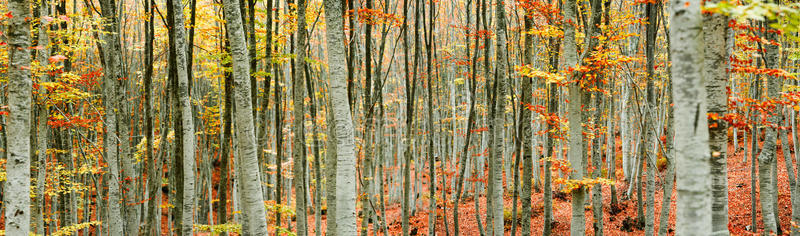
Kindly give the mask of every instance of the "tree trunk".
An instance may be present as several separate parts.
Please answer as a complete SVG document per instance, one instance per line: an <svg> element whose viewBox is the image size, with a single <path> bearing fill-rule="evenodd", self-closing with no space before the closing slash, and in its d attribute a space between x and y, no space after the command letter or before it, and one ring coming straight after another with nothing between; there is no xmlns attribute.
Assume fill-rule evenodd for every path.
<svg viewBox="0 0 800 236"><path fill-rule="evenodd" d="M227 217L227 208L230 173L231 147L231 140L233 140L232 129L232 121L233 97L233 84L234 86L233 75L229 72L224 73L224 100L222 120L222 134L220 142L221 149L220 156L220 180L218 184L218 191L219 205L217 209L218 224L224 224L228 222ZM226 39L227 51L230 51L229 40ZM226 63L229 67L231 63Z"/></svg>
<svg viewBox="0 0 800 236"><path fill-rule="evenodd" d="M532 183L534 167L533 156L535 151L531 149L532 130L531 132L531 110L526 107L528 104L532 105L532 77L522 77L522 104L520 112L520 116L518 124L520 125L518 137L521 137L523 167L522 170L522 188L521 203L522 207L521 222L521 235L528 236L532 233L530 232L531 216L531 207ZM533 53L533 36L526 33L524 41L524 49L523 64L530 65L534 62ZM524 26L527 31L533 28L533 11L526 11L526 15L524 21Z"/></svg>
<svg viewBox="0 0 800 236"><path fill-rule="evenodd" d="M39 86L39 92L38 119L36 137L37 157L38 161L37 166L37 178L33 213L32 211L35 228L35 234L44 235L45 226L43 217L46 208L44 194L46 181L47 163L47 156L46 152L48 145L48 137L50 129L47 123L49 116L49 109L47 103L47 89L43 86ZM48 66L50 51L49 45L50 41L45 23L49 13L49 5L44 1L40 1L38 8L40 21L38 39L38 45L44 47L38 51L37 58L41 66ZM44 72L39 78L39 83L48 82L51 77Z"/></svg>
<svg viewBox="0 0 800 236"><path fill-rule="evenodd" d="M350 105L347 100L345 58L343 31L342 6L340 1L325 0L324 4L327 27L326 36L329 54L328 59L330 78L330 86L329 91L333 109L335 132L337 160L336 169L336 216L337 220L336 235L356 235L356 216L355 207L356 203L355 174L355 164L353 120L350 111Z"/></svg>
<svg viewBox="0 0 800 236"><path fill-rule="evenodd" d="M416 80L416 76L412 79L409 68L409 56L408 29L408 5L410 0L403 0L403 13L404 19L403 26L403 37L404 63L405 77L406 99L405 137L404 142L407 144L404 150L403 173L403 182L402 220L401 225L403 236L408 236L410 231L409 227L410 207L411 203L410 184L411 180L410 175L410 167L413 156L412 143L413 137L412 130L414 105L413 105ZM414 33L418 32L416 29Z"/></svg>
<svg viewBox="0 0 800 236"><path fill-rule="evenodd" d="M727 96L728 75L726 42L727 28L727 16L720 14L703 14L703 37L706 42L716 42L707 45L704 55L703 75L706 79L706 85L708 108L708 113L716 116L709 117L709 145L711 157L712 197L712 234L717 235L729 235L728 224L727 147L728 149L727 123L720 120L727 111L728 101ZM706 3L719 2L715 0Z"/></svg>
<svg viewBox="0 0 800 236"><path fill-rule="evenodd" d="M293 162L293 178L295 189L295 200L297 235L302 236L307 235L307 225L305 185L305 177L306 161L305 150L306 146L305 133L305 119L303 86L305 81L306 49L306 20L298 20L294 52L296 53L297 57L294 61L292 89L293 102L294 108L293 112L294 118L292 127L294 135L292 148ZM297 0L297 19L305 19L306 4L306 0Z"/></svg>
<svg viewBox="0 0 800 236"><path fill-rule="evenodd" d="M244 222L242 229L243 235L266 235L267 231L260 173L259 168L246 168L260 165L257 158L257 150L254 130L251 87L249 76L250 68L243 26L241 19L241 12L238 8L238 0L227 0L223 2L224 16L227 23L227 32L231 47L231 54L233 58L233 66L235 110L236 125L237 149L239 168L235 168L242 188L242 197Z"/></svg>
<svg viewBox="0 0 800 236"><path fill-rule="evenodd" d="M507 62L506 27L505 4L503 0L499 0L495 6L495 20L496 48L495 52L496 70L494 94L492 103L494 107L492 122L490 126L490 130L493 134L493 146L490 147L489 174L489 186L493 186L491 191L488 193L493 205L486 210L490 212L492 221L487 223L491 229L489 235L503 235L504 231L503 207L503 174L502 169L504 144L503 139L503 133L505 121L506 94L507 80Z"/></svg>
<svg viewBox="0 0 800 236"><path fill-rule="evenodd" d="M677 183L677 211L676 234L710 235L711 231L711 198L710 171L707 120L703 117L706 113L705 102L706 94L702 72L704 44L702 38L702 22L701 3L697 0L676 0L671 2L670 18L671 22L670 33L670 58L672 62L672 77L675 121L674 119L675 135Z"/></svg>
<svg viewBox="0 0 800 236"><path fill-rule="evenodd" d="M433 66L433 61L435 56L433 48L435 27L434 16L435 18L434 10L436 9L434 0L429 0L429 22L426 33L427 35L426 45L427 59L426 73L427 89L427 112L428 110L427 125L428 135L426 135L428 147L426 152L428 161L429 174L428 185L429 194L428 235L433 236L436 230L436 222L435 224L437 213L435 192L436 194L435 156L434 158L434 140L436 136L436 132L433 121L434 109L433 104L434 92L432 82L435 77L432 72Z"/></svg>
<svg viewBox="0 0 800 236"><path fill-rule="evenodd" d="M646 188L647 194L646 198L645 231L645 235L654 235L655 217L655 175L657 170L656 161L657 157L656 152L658 147L655 142L657 140L655 131L657 128L654 121L657 117L655 95L654 80L656 80L655 69L655 48L657 39L659 20L658 16L661 8L660 3L651 3L646 6L645 11L648 18L648 23L646 27L646 69L647 73L646 92L646 108L642 118L643 130L641 130L643 137L643 145L640 147L647 164L646 174L647 182Z"/></svg>
<svg viewBox="0 0 800 236"><path fill-rule="evenodd" d="M117 143L119 139L116 129L117 118L115 108L119 107L118 96L115 90L117 80L122 77L120 39L118 34L114 33L105 36L103 45L105 72L105 76L103 84L105 116L106 136L104 142L104 150L106 151L104 159L108 164L109 169L108 188L108 203L109 217L108 222L110 235L123 235L123 227L124 225L121 213L122 206L120 204L121 199L119 170L118 169ZM104 0L100 2L103 17L108 19L109 23L105 25L104 30L108 32L118 32L119 23L116 18L116 6L114 0Z"/></svg>
<svg viewBox="0 0 800 236"><path fill-rule="evenodd" d="M30 45L30 0L10 0L7 5L11 15L5 32L8 45L8 66L7 73L9 82L8 87L8 109L7 141L6 146L7 150L6 179L2 197L5 210L5 234L10 235L28 235L30 231L30 160L31 98L32 81L29 67L31 62Z"/></svg>
<svg viewBox="0 0 800 236"><path fill-rule="evenodd" d="M569 134L569 143L568 160L573 168L569 178L575 180L579 180L583 179L583 155L584 149L581 122L582 92L578 81L569 84L569 102L568 106ZM585 234L584 193L584 189L581 187L572 191L572 213L570 229L571 235L581 235ZM564 64L566 68L576 68L579 64L577 56L577 51L575 39L576 34L574 25L568 23L564 25L564 44L563 52L565 61ZM568 0L564 2L563 12L566 22L577 22L576 11L577 6L575 0ZM575 77L572 73L568 77Z"/></svg>
<svg viewBox="0 0 800 236"><path fill-rule="evenodd" d="M327 206L326 215L326 231L328 235L336 235L337 221L335 216L336 208L336 171L337 167L336 152L336 136L329 136L326 149L325 165L326 169L326 202ZM327 113L326 122L329 134L335 133L335 123L334 125L335 114L332 113L333 109L331 98L327 98Z"/></svg>
<svg viewBox="0 0 800 236"><path fill-rule="evenodd" d="M179 235L192 235L193 229L193 219L195 187L195 139L191 98L189 94L189 81L187 63L187 51L182 2L178 0L172 0L170 3L173 9L173 23L175 55L177 78L177 106L180 122L180 136L175 136L180 138L181 142L181 155L176 158L176 167L183 169L175 176L182 179L178 179L179 185L175 188L180 188L176 195L180 200L176 206L178 209L178 219L181 223Z"/></svg>

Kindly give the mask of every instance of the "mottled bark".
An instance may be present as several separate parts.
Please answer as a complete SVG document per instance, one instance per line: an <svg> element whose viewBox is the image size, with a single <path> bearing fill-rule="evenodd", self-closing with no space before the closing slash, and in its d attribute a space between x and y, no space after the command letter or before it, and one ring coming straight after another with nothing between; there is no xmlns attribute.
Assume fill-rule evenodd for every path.
<svg viewBox="0 0 800 236"><path fill-rule="evenodd" d="M306 199L305 190L306 186L305 177L306 161L305 150L306 146L305 133L305 121L304 102L305 94L303 93L305 80L306 52L306 23L305 19L306 13L306 0L297 0L297 19L302 19L297 22L296 40L294 43L294 51L297 56L294 62L292 87L293 107L293 112L294 118L292 127L294 136L293 137L292 153L293 159L293 179L295 190L296 228L297 226L296 235L303 236L307 235Z"/></svg>
<svg viewBox="0 0 800 236"><path fill-rule="evenodd" d="M699 0L672 0L670 15L671 24L670 31L670 55L673 84L675 143L676 151L675 155L677 176L677 209L676 234L708 235L711 233L711 185L708 138L708 131L705 102L706 94L702 72L704 45L702 34L702 21L701 4Z"/></svg>
<svg viewBox="0 0 800 236"><path fill-rule="evenodd" d="M265 210L259 168L252 168L259 165L257 157L257 150L254 129L253 116L251 86L249 75L250 68L243 24L241 20L241 12L238 8L239 0L223 0L224 17L227 23L227 34L230 42L233 61L234 94L235 106L235 128L237 141L236 162L240 168L235 168L242 190L241 194L244 222L242 228L243 235L266 235L267 231Z"/></svg>
<svg viewBox="0 0 800 236"><path fill-rule="evenodd" d="M569 102L568 107L569 133L568 145L569 147L567 157L573 169L570 175L570 179L577 180L583 179L584 172L583 168L583 156L584 150L582 128L581 124L582 94L581 88L579 80L569 84L568 88L569 92L568 98ZM575 23L577 23L576 8L576 0L565 0L562 11L565 19L564 28L563 51L565 68L576 68L579 64L577 56L576 36ZM571 235L581 235L585 234L584 194L584 188L578 188L572 191L572 208L570 229ZM568 74L569 79L577 77L573 74Z"/></svg>
<svg viewBox="0 0 800 236"><path fill-rule="evenodd" d="M32 86L30 66L31 61L30 46L30 27L31 23L30 0L9 0L7 7L12 17L7 20L7 27L5 33L8 46L8 67L7 71L8 87L8 119L6 137L7 158L6 167L6 178L2 197L5 210L5 235L28 235L30 231L30 162L31 154L30 150L31 108L31 92Z"/></svg>
<svg viewBox="0 0 800 236"><path fill-rule="evenodd" d="M123 235L123 227L124 225L121 213L122 207L120 203L121 199L117 144L119 140L117 133L117 124L116 108L119 107L118 96L115 90L117 84L117 80L122 77L121 55L120 42L118 31L119 24L116 18L116 4L114 0L104 0L100 2L103 17L109 23L105 24L104 31L113 32L104 36L103 50L105 63L103 87L105 118L104 122L106 130L106 135L103 143L105 152L104 160L108 163L108 197L108 217L109 234L114 235Z"/></svg>
<svg viewBox="0 0 800 236"><path fill-rule="evenodd" d="M495 27L494 32L496 36L495 65L495 94L492 103L495 108L491 118L490 130L493 134L493 144L490 148L489 171L489 179L488 185L493 187L488 195L494 205L487 209L491 217L492 221L487 223L489 227L489 235L503 235L504 231L503 207L503 174L502 169L503 159L503 152L505 144L503 140L503 133L505 121L505 114L507 87L508 69L506 37L507 32L505 10L505 2L501 0L495 4Z"/></svg>
<svg viewBox="0 0 800 236"><path fill-rule="evenodd" d="M328 51L328 62L330 77L330 85L329 92L333 110L335 130L336 148L336 213L337 223L335 235L356 235L356 214L355 207L356 203L355 168L356 161L354 151L355 147L353 123L346 91L347 76L345 67L344 34L342 5L340 1L330 0L325 0L324 4L327 29L326 36Z"/></svg>
<svg viewBox="0 0 800 236"><path fill-rule="evenodd" d="M729 235L728 224L727 147L728 148L727 122L720 120L727 111L728 102L727 95L728 76L726 38L728 17L721 14L703 14L703 37L706 42L716 42L707 45L705 49L703 71L703 75L706 79L706 84L708 113L716 115L709 118L709 146L711 154L712 200L712 234L717 235ZM719 1L714 0L705 3L714 3Z"/></svg>

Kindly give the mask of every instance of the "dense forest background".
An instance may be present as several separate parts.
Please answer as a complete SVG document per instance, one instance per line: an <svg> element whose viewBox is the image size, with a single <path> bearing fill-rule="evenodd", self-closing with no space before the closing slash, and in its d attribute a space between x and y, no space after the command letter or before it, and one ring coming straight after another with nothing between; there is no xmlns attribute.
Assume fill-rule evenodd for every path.
<svg viewBox="0 0 800 236"><path fill-rule="evenodd" d="M702 235L785 234L800 235L800 145L799 141L800 83L797 78L800 4L780 1L658 0L7 0L0 0L0 162L3 235L476 235L583 235L587 234Z"/></svg>

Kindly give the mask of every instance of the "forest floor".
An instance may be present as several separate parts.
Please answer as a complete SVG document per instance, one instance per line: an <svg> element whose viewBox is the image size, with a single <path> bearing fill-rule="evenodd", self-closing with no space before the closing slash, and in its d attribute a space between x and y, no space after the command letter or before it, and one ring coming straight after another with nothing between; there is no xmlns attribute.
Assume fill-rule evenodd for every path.
<svg viewBox="0 0 800 236"><path fill-rule="evenodd" d="M732 235L756 235L749 231L751 227L751 178L750 151L741 149L734 152L732 145L729 145L728 156L729 229ZM610 194L610 186L603 186L603 227L606 235L643 235L643 228L637 228L631 224L637 217L637 211L635 189L627 201L624 196L628 186L624 181L618 181L616 185L619 203L617 212L611 213ZM475 197L465 195L459 206L459 230L462 235L479 235L476 212L485 228L486 207L484 196L477 198L479 209L475 208ZM778 206L780 226L786 236L790 225L791 209L789 183L781 148L778 144L776 149L778 161ZM558 235L569 235L571 216L571 202L569 194L558 194L558 188L554 186L553 211L553 234ZM410 218L410 223L412 235L426 235L429 229L428 218L430 214L428 210L427 181L423 179L421 195L417 203L417 213ZM533 235L541 235L543 225L543 194L539 191L532 195L531 231ZM446 235L445 227L449 228L449 233L453 234L453 205L449 204L446 210L442 210L440 204L436 216L436 235ZM387 206L388 231L390 235L401 235L402 206L396 203ZM657 175L655 192L655 231L658 232L659 213L661 209L663 192L661 175ZM675 224L676 193L673 189L668 226L668 234L673 236ZM585 206L586 234L593 234L591 204ZM309 235L317 235L312 207L309 212L308 223ZM510 213L513 206L510 191L504 195L504 208ZM756 203L757 229L762 231L760 204ZM621 161L617 161L616 179L623 179ZM506 221L505 235L510 235L511 225L510 221ZM322 232L325 232L327 216L322 214ZM163 214L162 232L166 232L167 217ZM451 198L453 193L451 186L446 186L447 198ZM274 223L270 223L270 232L274 232ZM504 186L513 186L512 181L504 183ZM368 229L371 236L373 227L371 223ZM209 235L209 233L197 232L198 235ZM756 186L756 197L758 197L758 186ZM0 225L4 217L0 216ZM437 192L437 198L442 192ZM424 174L421 178L428 178ZM442 190L441 185L436 188ZM521 233L519 227L516 232ZM748 158L744 159L746 153Z"/></svg>
<svg viewBox="0 0 800 236"><path fill-rule="evenodd" d="M743 161L745 151L741 148L735 153L731 144L729 148L728 163L729 209L729 229L732 235L750 235L751 215L751 193L749 149L747 161ZM628 222L635 222L637 215L635 188L628 201L623 198L628 185L621 180L616 185L619 202L619 212L612 215L610 205L610 186L603 186L603 227L606 235L643 235L643 228L637 228ZM791 225L790 221L791 209L788 181L780 145L777 149L778 159L779 221L785 235L788 235L788 230ZM571 215L571 203L570 196L566 194L557 194L555 188L553 206L553 234L558 235L569 235ZM474 198L468 197L459 205L459 230L462 235L479 235ZM420 235L426 235L429 229L428 222L427 191L423 190L425 197L420 197L416 214L410 218L411 232ZM532 197L532 206L531 231L533 235L541 235L543 228L543 196L541 192L535 192ZM401 235L402 208L400 204L387 205L388 230L390 235ZM453 223L452 206L448 206L446 213L446 223L442 209L437 210L436 235L446 235L445 226L449 227L451 235L453 231ZM658 232L659 213L661 209L663 193L661 176L657 174L655 200L655 231ZM673 188L669 215L668 234L674 235L676 209L676 193ZM591 204L585 206L586 228L587 235L593 234ZM485 217L486 213L485 197L481 196L478 200L481 223L486 227ZM504 208L511 213L512 205L511 194L507 192L504 196ZM762 231L760 204L756 208L758 230ZM314 218L312 213L308 222L310 235L314 235ZM505 225L505 234L510 236L511 224L507 221ZM322 215L322 231L325 232L326 216ZM617 179L623 179L623 172L617 171ZM372 227L370 223L368 234L372 235ZM621 163L617 163L617 170L621 170ZM503 186L513 186L507 183ZM643 195L645 190L643 182Z"/></svg>

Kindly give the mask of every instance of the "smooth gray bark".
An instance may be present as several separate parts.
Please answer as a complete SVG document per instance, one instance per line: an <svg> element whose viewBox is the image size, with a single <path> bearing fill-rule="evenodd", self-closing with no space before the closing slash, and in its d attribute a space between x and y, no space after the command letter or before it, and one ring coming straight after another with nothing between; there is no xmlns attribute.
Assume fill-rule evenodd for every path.
<svg viewBox="0 0 800 236"><path fill-rule="evenodd" d="M495 62L496 69L495 80L495 94L493 103L494 108L492 124L489 131L493 133L493 146L489 148L491 152L489 163L489 181L488 185L492 187L490 192L488 193L493 205L487 209L491 216L492 221L487 223L490 227L489 235L503 235L504 231L503 200L502 196L503 190L503 150L505 146L503 131L504 129L505 119L507 76L507 52L506 37L507 31L506 27L505 2L501 0L495 4L495 29L496 39Z"/></svg>
<svg viewBox="0 0 800 236"><path fill-rule="evenodd" d="M6 168L7 176L3 190L3 206L5 210L5 235L28 235L30 231L30 164L31 94L32 84L30 66L31 61L30 46L30 25L31 17L29 0L9 0L7 7L12 17L7 20L6 36L8 52L8 67L7 71L8 85L8 119L6 136L7 158Z"/></svg>
<svg viewBox="0 0 800 236"><path fill-rule="evenodd" d="M675 152L677 179L677 209L676 234L681 235L709 235L711 231L711 191L708 136L705 101L706 97L705 82L702 73L704 42L702 36L702 23L701 2L697 0L672 0L670 12L671 25L670 30L670 59L672 63L674 111L675 143Z"/></svg>
<svg viewBox="0 0 800 236"><path fill-rule="evenodd" d="M573 168L569 178L575 180L580 180L584 178L583 161L583 156L584 150L581 120L582 98L582 92L579 79L569 84L568 106L569 134L567 159ZM576 35L575 25L569 22L577 22L576 10L577 6L575 0L564 0L563 12L565 20L563 45L564 65L568 68L576 68L579 64L577 56ZM585 190L581 187L572 191L572 203L570 231L571 235L585 235L584 195ZM567 76L572 79L576 77L574 73Z"/></svg>
<svg viewBox="0 0 800 236"><path fill-rule="evenodd" d="M243 210L244 221L242 229L244 235L266 235L267 231L265 210L262 192L262 187L259 169L254 167L259 165L257 157L257 150L254 130L251 87L249 76L250 67L241 14L239 7L239 0L223 0L224 17L227 23L228 38L230 42L233 66L235 112L235 129L237 141L236 147L238 156L236 162L239 168L235 168L242 190L241 195Z"/></svg>
<svg viewBox="0 0 800 236"><path fill-rule="evenodd" d="M297 56L294 61L295 67L293 70L292 93L294 110L293 111L294 119L292 127L294 135L292 149L293 161L293 179L295 190L295 204L297 235L302 236L307 235L306 195L304 194L306 186L305 178L306 160L305 120L304 103L305 94L303 93L305 80L306 52L306 0L297 0L297 19L303 19L297 21L297 27L295 46L294 51Z"/></svg>
<svg viewBox="0 0 800 236"><path fill-rule="evenodd" d="M728 17L721 14L703 14L703 36L705 42L715 42L706 46L704 56L703 75L706 79L708 114L715 114L718 119L709 118L709 145L711 157L712 195L712 234L717 235L729 235L728 226L728 220L727 151L728 146L727 123L721 119L727 112L728 101L727 96L728 74L726 41ZM706 3L719 2L714 0Z"/></svg>
<svg viewBox="0 0 800 236"><path fill-rule="evenodd" d="M180 235L193 235L195 186L195 135L194 131L192 106L189 91L189 77L187 65L187 56L186 33L184 25L183 8L183 3L179 0L171 0L170 2L174 10L173 16L175 41L175 54L178 89L177 93L178 97L178 114L180 114L181 123L180 138L182 165L177 168L182 168L182 195L177 197L182 198L181 205L175 207L180 207Z"/></svg>
<svg viewBox="0 0 800 236"><path fill-rule="evenodd" d="M116 108L119 107L118 96L115 90L117 84L117 80L122 77L120 41L118 30L119 24L116 18L116 4L114 0L104 0L100 2L102 14L107 22L103 30L110 33L104 36L103 50L105 63L103 88L105 117L104 123L106 128L106 135L104 141L104 145L105 154L104 159L108 164L109 169L107 182L108 183L108 218L109 234L114 235L123 235L123 227L124 225L121 213L122 207L120 203L121 199L117 144L119 139L116 129L117 118L116 113Z"/></svg>
<svg viewBox="0 0 800 236"><path fill-rule="evenodd" d="M329 92L333 109L336 145L336 210L335 215L337 225L335 235L355 235L357 231L356 224L356 213L355 209L356 201L355 153L353 121L350 111L350 105L347 99L347 80L344 44L342 1L330 0L324 0L326 26L327 24L326 36L328 51L328 62L330 77L330 85Z"/></svg>

